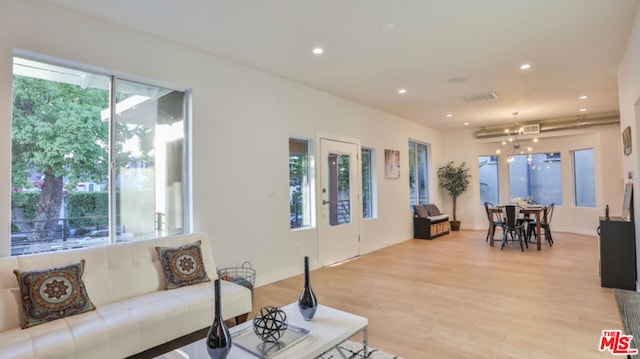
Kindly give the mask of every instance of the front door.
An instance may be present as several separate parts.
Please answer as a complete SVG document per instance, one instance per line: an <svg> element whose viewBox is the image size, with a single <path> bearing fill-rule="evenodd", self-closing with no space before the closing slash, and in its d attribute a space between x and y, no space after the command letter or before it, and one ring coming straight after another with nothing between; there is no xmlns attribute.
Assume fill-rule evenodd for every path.
<svg viewBox="0 0 640 359"><path fill-rule="evenodd" d="M321 151L321 187L319 199L321 206L319 225L319 259L321 266L341 261L359 255L360 251L359 242L359 222L361 215L358 174L359 167L358 144L325 139L320 139Z"/></svg>

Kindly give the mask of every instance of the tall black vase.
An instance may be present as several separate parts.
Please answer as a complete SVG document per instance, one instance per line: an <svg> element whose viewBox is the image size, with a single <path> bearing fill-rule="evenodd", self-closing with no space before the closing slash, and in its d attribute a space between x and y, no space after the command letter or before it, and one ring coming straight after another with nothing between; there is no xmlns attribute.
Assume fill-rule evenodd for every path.
<svg viewBox="0 0 640 359"><path fill-rule="evenodd" d="M316 312L318 306L317 299L310 285L309 276L309 269L308 258L309 257L305 256L304 261L304 275L305 279L304 286L299 298L298 303L299 309L304 319L308 321L312 319Z"/></svg>
<svg viewBox="0 0 640 359"><path fill-rule="evenodd" d="M211 358L218 359L226 359L232 347L232 340L229 331L222 318L221 309L220 280L216 279L214 283L215 295L215 315L213 323L208 333L206 341L208 354Z"/></svg>

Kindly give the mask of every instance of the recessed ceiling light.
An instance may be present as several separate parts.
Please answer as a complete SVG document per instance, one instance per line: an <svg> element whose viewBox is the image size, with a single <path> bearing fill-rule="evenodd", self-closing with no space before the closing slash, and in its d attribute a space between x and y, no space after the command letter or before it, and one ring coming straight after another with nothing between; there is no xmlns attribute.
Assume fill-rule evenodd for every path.
<svg viewBox="0 0 640 359"><path fill-rule="evenodd" d="M579 97L579 99L584 100L589 98L589 96L585 95L583 95Z"/></svg>
<svg viewBox="0 0 640 359"><path fill-rule="evenodd" d="M400 94L404 94L408 91L406 89L402 88L400 89L398 89L398 93Z"/></svg>
<svg viewBox="0 0 640 359"><path fill-rule="evenodd" d="M319 47L317 47L313 49L312 52L317 55L323 54L324 51L323 48Z"/></svg>
<svg viewBox="0 0 640 359"><path fill-rule="evenodd" d="M467 80L466 79L465 77L454 77L449 79L448 78L448 82L452 84L458 84L463 83Z"/></svg>
<svg viewBox="0 0 640 359"><path fill-rule="evenodd" d="M447 118L451 118L454 116L450 113L449 113L447 114L446 115Z"/></svg>
<svg viewBox="0 0 640 359"><path fill-rule="evenodd" d="M469 122L464 122L463 124L464 126L468 126L469 124Z"/></svg>
<svg viewBox="0 0 640 359"><path fill-rule="evenodd" d="M520 67L521 70L527 70L531 68L531 65L529 64L522 64Z"/></svg>
<svg viewBox="0 0 640 359"><path fill-rule="evenodd" d="M582 112L586 112L588 110L586 108L582 108L578 111Z"/></svg>
<svg viewBox="0 0 640 359"><path fill-rule="evenodd" d="M379 28L384 32L390 32L395 30L395 25L391 23L386 23L388 24L384 24Z"/></svg>

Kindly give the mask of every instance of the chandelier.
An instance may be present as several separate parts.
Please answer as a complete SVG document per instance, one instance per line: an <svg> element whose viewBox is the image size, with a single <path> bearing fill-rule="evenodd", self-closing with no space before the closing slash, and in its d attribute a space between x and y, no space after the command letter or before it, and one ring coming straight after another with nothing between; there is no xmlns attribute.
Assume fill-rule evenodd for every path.
<svg viewBox="0 0 640 359"><path fill-rule="evenodd" d="M502 148L495 151L498 154L511 152L510 153L507 158L507 162L512 162L515 155L529 153L527 157L527 161L531 163L531 151L533 150L531 146L523 147L522 143L531 142L535 143L539 140L536 138L530 140L526 139L522 139L523 131L523 127L519 125L517 118L518 112L511 113L514 117L515 126L511 129L507 128L505 132L508 137L507 140L502 141Z"/></svg>

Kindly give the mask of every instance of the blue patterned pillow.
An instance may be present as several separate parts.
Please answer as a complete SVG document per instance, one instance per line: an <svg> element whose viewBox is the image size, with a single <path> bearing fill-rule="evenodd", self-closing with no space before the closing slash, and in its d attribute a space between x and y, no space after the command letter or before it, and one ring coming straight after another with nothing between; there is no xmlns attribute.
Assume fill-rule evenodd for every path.
<svg viewBox="0 0 640 359"><path fill-rule="evenodd" d="M172 289L203 282L211 281L206 272L204 265L200 246L202 241L196 241L196 242L175 248L167 247L155 247L159 257L165 277L165 289Z"/></svg>
<svg viewBox="0 0 640 359"><path fill-rule="evenodd" d="M87 294L82 277L84 269L85 259L79 262L68 266L43 270L26 271L14 270L19 285L24 319L23 329L61 318L91 311L96 309Z"/></svg>

